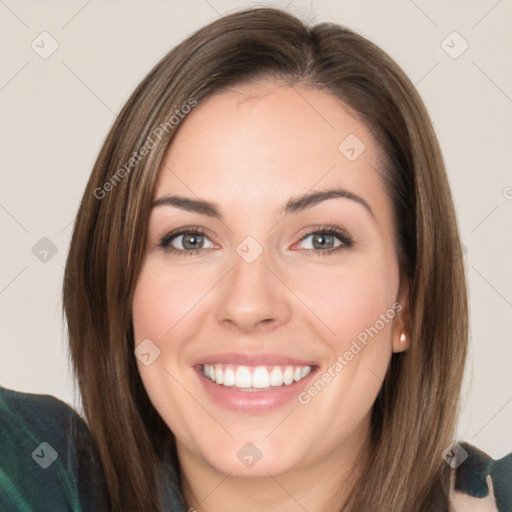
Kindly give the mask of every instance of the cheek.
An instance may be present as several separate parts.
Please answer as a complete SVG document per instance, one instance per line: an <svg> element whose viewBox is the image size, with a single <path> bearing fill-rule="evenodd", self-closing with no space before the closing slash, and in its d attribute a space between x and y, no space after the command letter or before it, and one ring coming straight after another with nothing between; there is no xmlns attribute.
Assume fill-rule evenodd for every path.
<svg viewBox="0 0 512 512"><path fill-rule="evenodd" d="M158 340L176 340L173 331L179 325L181 338L183 328L187 322L181 322L197 306L198 300L205 292L205 283L195 275L174 269L166 270L165 266L148 263L144 265L139 276L133 299L133 320L136 345L146 338Z"/></svg>
<svg viewBox="0 0 512 512"><path fill-rule="evenodd" d="M137 367L149 400L173 432L179 434L181 439L188 439L189 433L181 417L190 406L190 398L179 383L184 379L180 362L184 341L194 333L184 334L183 330L188 325L185 317L197 299L199 291L192 280L185 287L178 271L170 272L149 262L145 263L139 275L133 299L132 310L135 348L148 338L158 347L159 354L149 366L137 359ZM176 410L182 411L181 415L171 414Z"/></svg>
<svg viewBox="0 0 512 512"><path fill-rule="evenodd" d="M341 437L350 435L367 414L376 398L392 354L392 334L394 321L400 308L396 302L398 278L390 267L385 273L378 266L355 272L353 267L350 272L325 281L331 291L316 295L316 307L323 324L327 325L331 331L329 335L322 335L328 354L323 362L322 370L315 381L299 397L299 403L307 406L311 405L315 410L315 415L320 418L329 418L330 425Z"/></svg>
<svg viewBox="0 0 512 512"><path fill-rule="evenodd" d="M322 381L311 393L311 397L316 396L317 390L323 390L325 384L327 389L321 393L323 398L316 401L319 407L325 407L329 410L335 410L334 404L344 402L349 410L363 412L369 408L375 398L387 368L392 352L392 336L394 321L401 308L396 301L399 284L398 266L393 258L386 258L386 254L381 251L378 255L334 272L332 268L323 273L318 273L301 278L301 290L297 293L309 299L308 305L319 319L316 323L319 327L318 335L322 338L328 350L328 355L324 363L325 373L319 376ZM345 414L338 416L333 413L333 421L347 422ZM304 397L304 403L309 400L309 395Z"/></svg>
<svg viewBox="0 0 512 512"><path fill-rule="evenodd" d="M135 291L133 301L133 319L135 339L136 345L146 338L155 339L161 338L163 333L171 327L169 315L173 308L169 306L173 301L172 294L167 287L163 286L156 274L151 274L143 269L139 277Z"/></svg>
<svg viewBox="0 0 512 512"><path fill-rule="evenodd" d="M383 335L388 336L395 313L392 307L396 300L399 285L398 268L394 260L384 258L381 252L380 258L368 258L364 261L338 268L332 267L311 273L302 273L294 278L296 294L304 299L305 304L318 319L316 323L321 329L321 335L337 353L345 350L352 340L362 333L362 339L367 329L377 324L377 328ZM382 315L386 316L383 324Z"/></svg>

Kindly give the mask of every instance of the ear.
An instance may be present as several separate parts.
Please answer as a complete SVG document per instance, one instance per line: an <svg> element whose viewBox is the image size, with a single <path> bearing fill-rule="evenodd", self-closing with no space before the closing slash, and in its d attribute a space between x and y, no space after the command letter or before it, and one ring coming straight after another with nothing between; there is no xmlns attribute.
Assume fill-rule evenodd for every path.
<svg viewBox="0 0 512 512"><path fill-rule="evenodd" d="M407 350L410 345L409 318L409 309L408 305L409 301L409 284L406 278L401 277L401 281L396 303L395 309L397 312L394 321L392 337L392 346L393 352L397 353Z"/></svg>

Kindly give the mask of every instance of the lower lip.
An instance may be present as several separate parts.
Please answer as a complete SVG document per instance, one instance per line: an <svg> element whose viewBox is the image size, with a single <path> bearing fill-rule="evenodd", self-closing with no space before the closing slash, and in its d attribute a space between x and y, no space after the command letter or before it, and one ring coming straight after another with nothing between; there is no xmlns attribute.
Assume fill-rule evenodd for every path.
<svg viewBox="0 0 512 512"><path fill-rule="evenodd" d="M312 368L311 372L304 378L289 385L277 386L268 390L260 391L240 391L234 388L216 384L202 374L202 366L196 369L203 386L214 402L227 409L237 412L246 412L253 413L270 411L276 409L297 397L300 392L305 388L310 379L316 372L316 368Z"/></svg>

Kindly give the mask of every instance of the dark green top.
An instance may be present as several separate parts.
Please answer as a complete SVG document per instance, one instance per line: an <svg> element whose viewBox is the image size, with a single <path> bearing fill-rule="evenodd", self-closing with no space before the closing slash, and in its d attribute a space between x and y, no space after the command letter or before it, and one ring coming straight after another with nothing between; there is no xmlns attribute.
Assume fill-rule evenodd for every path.
<svg viewBox="0 0 512 512"><path fill-rule="evenodd" d="M96 449L85 423L71 407L52 396L22 393L0 387L0 512L57 512L64 511L83 512L108 510L102 470Z"/></svg>
<svg viewBox="0 0 512 512"><path fill-rule="evenodd" d="M71 407L52 396L22 393L0 387L0 512L58 512L62 511L85 512L100 512L108 510L108 501L101 467L95 446L85 423ZM480 511L512 512L512 453L498 460L494 460L470 444L462 442L448 449L443 456L453 469L452 489L450 494L451 510L458 512ZM186 510L180 503L180 499L172 490L165 510ZM440 507L448 512L448 505Z"/></svg>

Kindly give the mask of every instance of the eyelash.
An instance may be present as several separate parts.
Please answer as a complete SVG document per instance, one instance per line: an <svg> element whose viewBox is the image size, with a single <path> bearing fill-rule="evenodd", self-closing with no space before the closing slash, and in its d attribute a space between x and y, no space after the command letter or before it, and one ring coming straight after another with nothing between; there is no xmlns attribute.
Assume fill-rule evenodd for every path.
<svg viewBox="0 0 512 512"><path fill-rule="evenodd" d="M302 241L312 234L319 234L333 236L339 239L343 243L337 247L326 250L310 249L305 249L300 252L312 253L321 256L331 255L341 249L351 247L355 244L352 238L345 230L333 226L325 225L317 226L301 237L300 241ZM207 236L205 230L198 226L189 226L170 233L163 236L159 241L158 246L168 253L182 257L194 255L205 249L204 248L188 250L177 249L169 245L171 241L181 235L189 234Z"/></svg>

